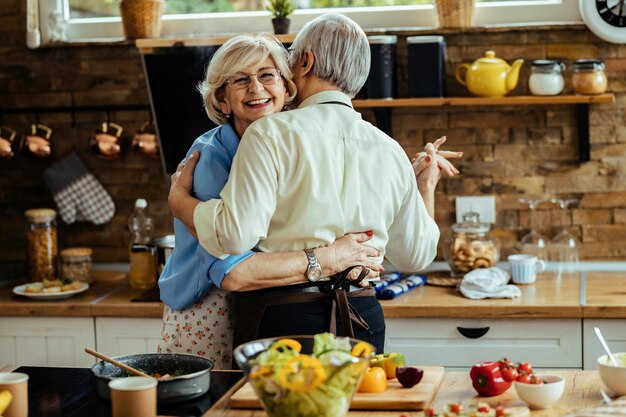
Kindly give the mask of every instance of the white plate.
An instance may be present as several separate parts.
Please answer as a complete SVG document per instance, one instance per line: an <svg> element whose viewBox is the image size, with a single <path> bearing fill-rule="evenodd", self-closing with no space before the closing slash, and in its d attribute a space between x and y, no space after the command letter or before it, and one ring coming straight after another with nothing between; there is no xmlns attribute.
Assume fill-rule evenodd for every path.
<svg viewBox="0 0 626 417"><path fill-rule="evenodd" d="M56 293L29 293L25 292L25 289L29 284L20 285L13 288L13 293L17 295L39 300L56 300L68 298L85 291L89 289L89 283L83 283L81 288L75 290L67 291Z"/></svg>

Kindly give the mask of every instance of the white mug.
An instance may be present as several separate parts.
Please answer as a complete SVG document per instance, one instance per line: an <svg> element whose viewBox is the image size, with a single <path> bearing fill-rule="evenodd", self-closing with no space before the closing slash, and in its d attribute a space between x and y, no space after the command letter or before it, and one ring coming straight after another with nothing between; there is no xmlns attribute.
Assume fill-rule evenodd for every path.
<svg viewBox="0 0 626 417"><path fill-rule="evenodd" d="M511 273L513 283L518 284L527 284L534 283L536 279L536 273L544 271L546 266L545 261L541 260L537 256L524 254L515 254L508 257Z"/></svg>

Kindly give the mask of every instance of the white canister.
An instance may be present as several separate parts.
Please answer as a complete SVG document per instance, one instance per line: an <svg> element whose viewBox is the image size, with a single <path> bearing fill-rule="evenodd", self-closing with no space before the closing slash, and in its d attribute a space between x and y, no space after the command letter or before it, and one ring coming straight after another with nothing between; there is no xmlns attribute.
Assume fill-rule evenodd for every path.
<svg viewBox="0 0 626 417"><path fill-rule="evenodd" d="M542 96L557 95L563 90L564 82L563 73L565 69L565 65L559 61L551 60L534 60L531 65L531 74L529 80L529 87L532 94Z"/></svg>

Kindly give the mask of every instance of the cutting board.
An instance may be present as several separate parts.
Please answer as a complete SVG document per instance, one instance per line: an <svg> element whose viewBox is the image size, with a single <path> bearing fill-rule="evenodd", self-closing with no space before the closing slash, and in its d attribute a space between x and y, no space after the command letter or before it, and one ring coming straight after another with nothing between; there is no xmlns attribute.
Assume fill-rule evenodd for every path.
<svg viewBox="0 0 626 417"><path fill-rule="evenodd" d="M352 400L350 410L422 410L428 407L439 387L444 377L444 368L440 366L416 366L424 370L424 375L422 381L417 385L411 388L403 388L396 378L388 381L388 388L385 392L379 393L356 393ZM233 408L261 408L261 405L251 385L247 383L241 388L230 398L229 406Z"/></svg>

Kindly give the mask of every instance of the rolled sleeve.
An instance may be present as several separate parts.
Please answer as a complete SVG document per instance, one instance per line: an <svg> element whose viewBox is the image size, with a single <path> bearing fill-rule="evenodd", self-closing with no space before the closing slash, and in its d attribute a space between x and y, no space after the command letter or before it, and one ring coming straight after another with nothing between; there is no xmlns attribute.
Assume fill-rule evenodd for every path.
<svg viewBox="0 0 626 417"><path fill-rule="evenodd" d="M199 203L194 210L193 220L195 225L199 243L207 252L219 259L225 259L229 254L220 244L218 239L215 221L222 209L223 204L222 200L216 199Z"/></svg>
<svg viewBox="0 0 626 417"><path fill-rule="evenodd" d="M251 257L254 253L253 251L249 251L241 255L228 256L226 259L220 260L215 261L209 270L209 275L211 280L213 284L220 288L221 288L223 279L238 265L246 260Z"/></svg>

